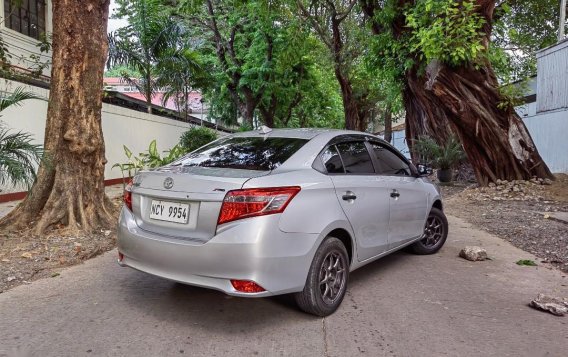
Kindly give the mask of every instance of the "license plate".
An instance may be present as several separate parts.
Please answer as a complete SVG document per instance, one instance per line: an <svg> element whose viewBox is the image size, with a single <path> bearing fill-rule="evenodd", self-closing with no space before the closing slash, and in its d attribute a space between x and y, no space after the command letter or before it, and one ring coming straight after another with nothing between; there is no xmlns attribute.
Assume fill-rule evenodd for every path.
<svg viewBox="0 0 568 357"><path fill-rule="evenodd" d="M187 223L189 216L189 204L186 204L175 202L152 200L151 205L150 218L153 219L177 223Z"/></svg>

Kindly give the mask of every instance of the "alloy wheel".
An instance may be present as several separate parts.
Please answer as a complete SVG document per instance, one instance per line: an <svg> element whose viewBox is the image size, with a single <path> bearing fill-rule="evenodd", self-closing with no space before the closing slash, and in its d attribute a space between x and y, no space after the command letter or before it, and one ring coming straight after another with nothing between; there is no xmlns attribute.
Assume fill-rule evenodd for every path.
<svg viewBox="0 0 568 357"><path fill-rule="evenodd" d="M437 245L440 241L444 235L444 225L441 218L434 215L428 217L424 230L423 238L421 242L424 246L429 248Z"/></svg>
<svg viewBox="0 0 568 357"><path fill-rule="evenodd" d="M327 254L322 263L319 276L319 286L322 299L327 305L332 305L342 294L343 289L345 288L346 278L346 263L342 254L336 251L332 251Z"/></svg>

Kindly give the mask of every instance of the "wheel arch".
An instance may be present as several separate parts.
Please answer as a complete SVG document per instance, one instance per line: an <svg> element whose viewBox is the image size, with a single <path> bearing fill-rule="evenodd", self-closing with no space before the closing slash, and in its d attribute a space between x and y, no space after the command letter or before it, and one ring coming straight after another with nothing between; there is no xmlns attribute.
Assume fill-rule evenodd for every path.
<svg viewBox="0 0 568 357"><path fill-rule="evenodd" d="M433 202L433 203L432 207L435 208L439 209L439 210L443 211L443 206L442 202L439 198L437 199Z"/></svg>
<svg viewBox="0 0 568 357"><path fill-rule="evenodd" d="M355 245L353 241L352 235L346 229L342 228L336 228L327 233L326 237L330 236L339 239L345 246L348 253L349 262L350 266L353 262L355 254Z"/></svg>

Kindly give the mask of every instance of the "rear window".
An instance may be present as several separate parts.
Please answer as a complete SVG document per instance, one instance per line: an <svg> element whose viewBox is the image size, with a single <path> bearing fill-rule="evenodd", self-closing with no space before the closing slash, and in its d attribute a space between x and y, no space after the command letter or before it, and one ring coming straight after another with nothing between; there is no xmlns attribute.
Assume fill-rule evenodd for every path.
<svg viewBox="0 0 568 357"><path fill-rule="evenodd" d="M309 140L296 138L264 137L260 136L258 137L231 137L214 142L194 152L187 155L172 165L186 167L191 166L224 168L254 170L267 171L275 169L283 163L305 144Z"/></svg>

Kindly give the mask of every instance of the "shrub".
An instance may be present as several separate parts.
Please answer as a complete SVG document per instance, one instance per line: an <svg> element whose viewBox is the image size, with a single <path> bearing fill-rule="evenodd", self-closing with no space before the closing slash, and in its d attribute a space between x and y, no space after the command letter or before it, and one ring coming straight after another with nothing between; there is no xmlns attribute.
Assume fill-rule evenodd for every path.
<svg viewBox="0 0 568 357"><path fill-rule="evenodd" d="M464 159L465 157L462 147L456 137L451 136L443 147L437 143L430 137L422 137L414 142L414 148L423 160L431 163L434 168L441 169L449 169L454 167Z"/></svg>
<svg viewBox="0 0 568 357"><path fill-rule="evenodd" d="M189 130L183 133L181 136L179 145L183 148L186 153L193 151L217 139L217 135L215 131L204 127L194 127Z"/></svg>

